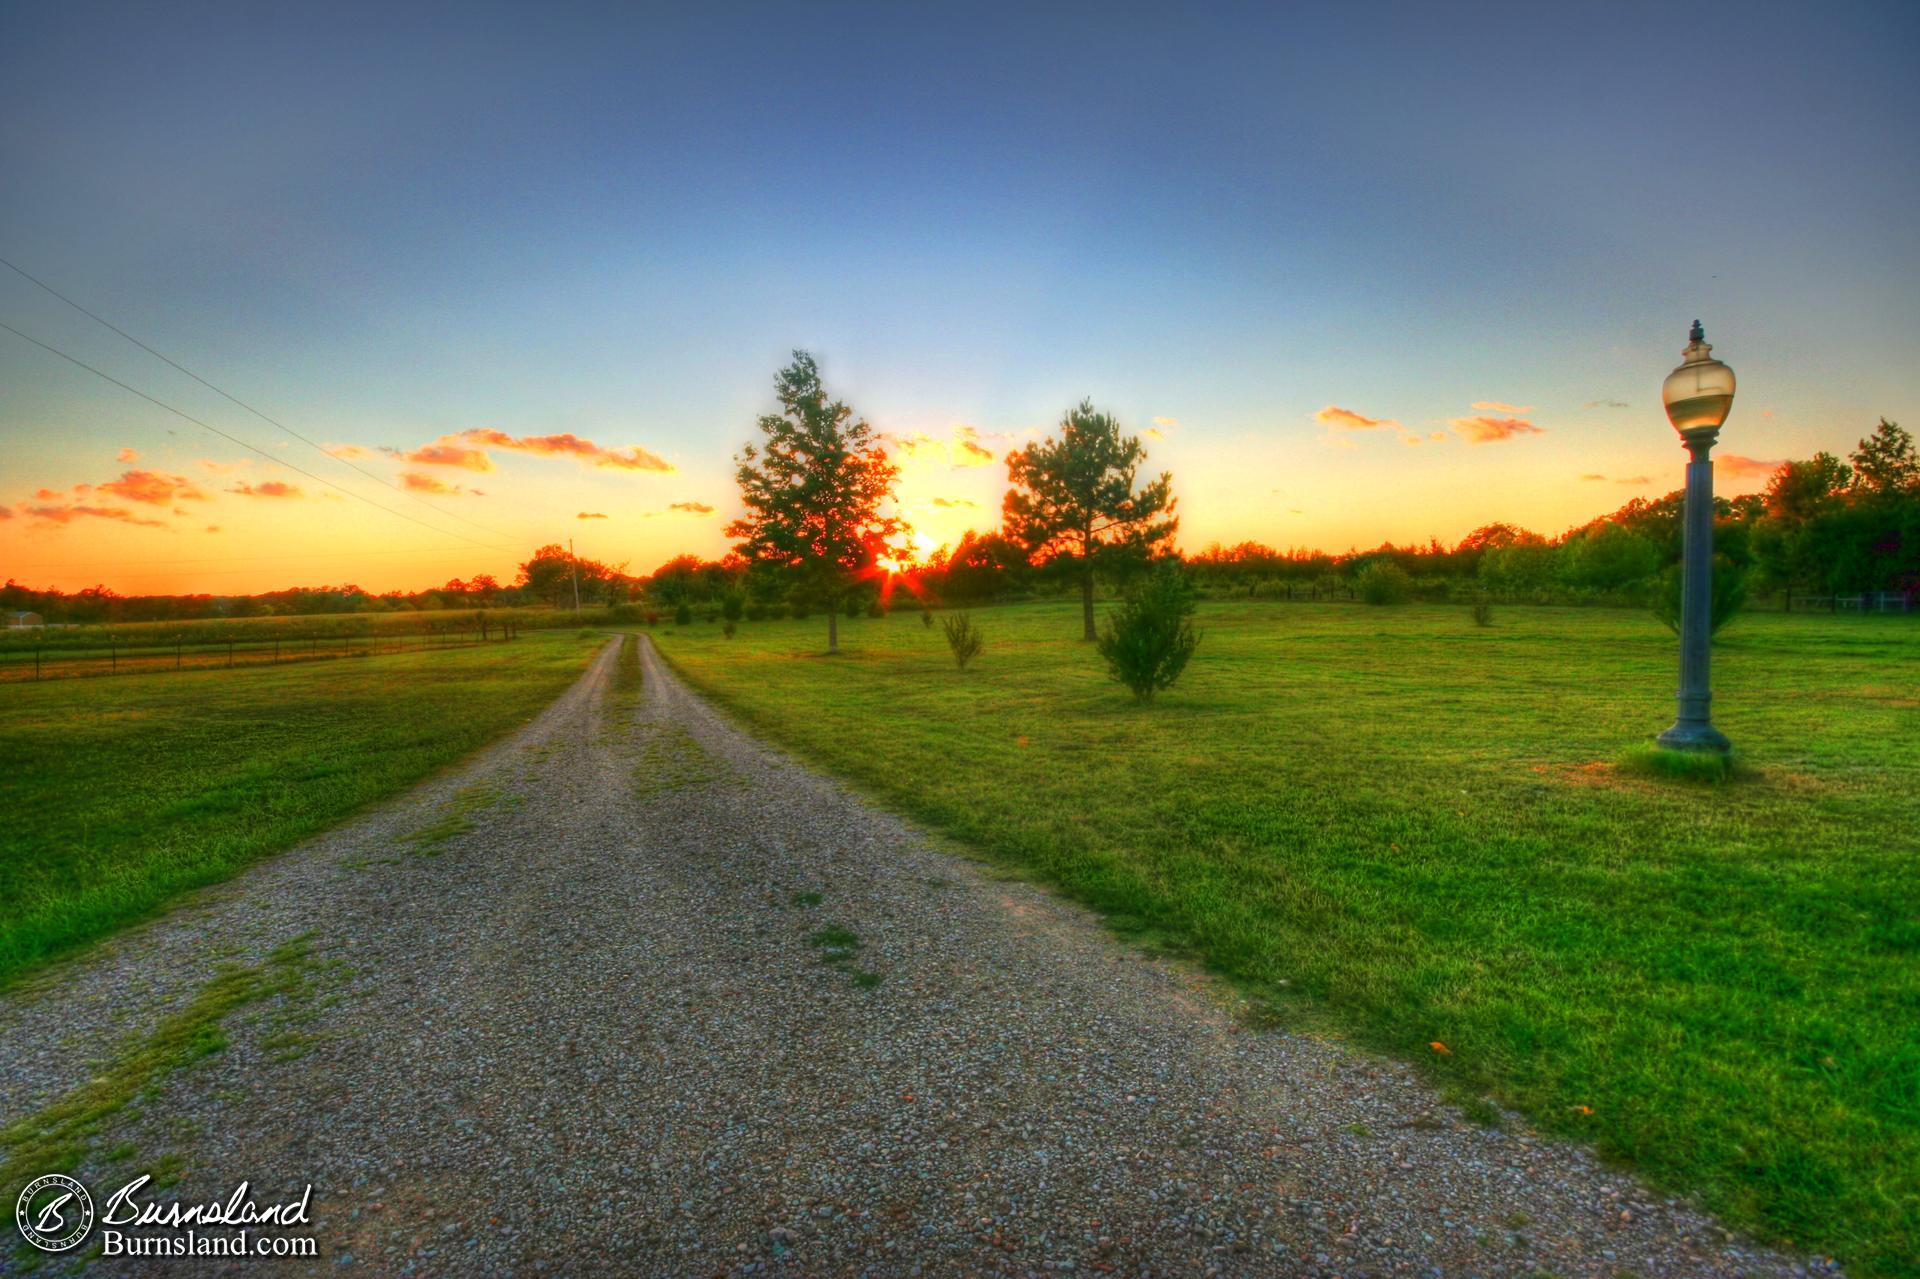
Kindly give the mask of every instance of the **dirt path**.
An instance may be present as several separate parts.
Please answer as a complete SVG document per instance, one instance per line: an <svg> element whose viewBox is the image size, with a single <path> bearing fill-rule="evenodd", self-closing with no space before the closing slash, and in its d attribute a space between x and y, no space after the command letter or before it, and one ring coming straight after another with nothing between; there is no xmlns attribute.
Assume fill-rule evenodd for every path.
<svg viewBox="0 0 1920 1279"><path fill-rule="evenodd" d="M229 1047L179 1071L105 1122L80 1173L99 1199L147 1167L178 1168L181 1183L153 1198L224 1198L242 1177L275 1199L311 1184L317 1261L95 1262L98 1271L371 1274L939 1275L1070 1272L1140 1275L1767 1275L1808 1273L1808 1263L1763 1252L1566 1147L1466 1124L1403 1070L1314 1040L1242 1027L1198 977L1120 946L1079 910L938 851L913 830L741 734L683 688L640 639L644 689L623 688L615 645L578 685L527 728L446 777L302 846L0 1000L0 1116L13 1120L68 1094L203 991L222 957L288 978L226 1018ZM305 936L306 959L269 961L275 948Z"/></svg>

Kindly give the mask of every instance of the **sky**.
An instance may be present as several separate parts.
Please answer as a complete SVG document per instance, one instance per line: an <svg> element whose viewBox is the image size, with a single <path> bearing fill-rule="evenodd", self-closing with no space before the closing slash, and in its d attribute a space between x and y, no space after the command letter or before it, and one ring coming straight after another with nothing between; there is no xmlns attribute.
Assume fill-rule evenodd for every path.
<svg viewBox="0 0 1920 1279"><path fill-rule="evenodd" d="M1184 548L1246 540L1334 549L1458 537L1495 519L1553 534L1678 485L1684 458L1657 399L1696 316L1741 381L1718 455L1721 492L1757 491L1778 459L1849 449L1882 417L1920 422L1920 10L1909 4L960 6L35 5L0 3L0 257L309 442L253 414L0 266L0 322L127 385L0 330L0 575L43 587L234 593L324 582L407 590L488 571L506 582L535 546L574 538L580 553L646 573L677 552L719 555L737 499L732 467L793 348L814 352L829 386L894 442L902 512L930 545L997 524L1007 450L1047 432L1082 397L1115 414L1175 479Z"/></svg>

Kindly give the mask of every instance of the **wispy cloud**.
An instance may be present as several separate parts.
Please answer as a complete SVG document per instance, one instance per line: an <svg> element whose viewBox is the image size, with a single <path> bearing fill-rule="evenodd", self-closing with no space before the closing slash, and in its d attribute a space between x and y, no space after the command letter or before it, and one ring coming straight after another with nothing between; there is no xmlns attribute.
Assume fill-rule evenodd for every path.
<svg viewBox="0 0 1920 1279"><path fill-rule="evenodd" d="M1499 401L1483 400L1473 402L1471 407L1477 410L1493 413L1512 415L1521 415L1533 411L1534 405L1517 405Z"/></svg>
<svg viewBox="0 0 1920 1279"><path fill-rule="evenodd" d="M581 511L574 517L578 520L602 520L610 518L605 513Z"/></svg>
<svg viewBox="0 0 1920 1279"><path fill-rule="evenodd" d="M1479 416L1449 419L1449 425L1471 444L1483 444L1503 441L1524 435L1544 433L1542 428L1521 417L1497 417Z"/></svg>
<svg viewBox="0 0 1920 1279"><path fill-rule="evenodd" d="M1612 477L1599 473L1586 473L1579 476L1580 480L1587 482L1610 482L1630 486L1644 486L1653 483L1653 477L1645 475Z"/></svg>
<svg viewBox="0 0 1920 1279"><path fill-rule="evenodd" d="M931 504L936 507L943 508L978 508L978 503L972 500L963 498L952 498L937 496L932 499Z"/></svg>
<svg viewBox="0 0 1920 1279"><path fill-rule="evenodd" d="M461 442L459 437L443 437L438 441L421 447L405 455L405 460L416 464L451 467L489 473L495 467L485 449L471 447Z"/></svg>
<svg viewBox="0 0 1920 1279"><path fill-rule="evenodd" d="M82 518L93 518L152 527L166 527L163 521L136 515L130 509L122 507L105 507L88 504L41 504L21 507L21 513L30 518L63 525Z"/></svg>
<svg viewBox="0 0 1920 1279"><path fill-rule="evenodd" d="M265 481L258 484L243 482L228 488L227 492L249 497L283 499L299 498L305 495L299 487L280 481Z"/></svg>
<svg viewBox="0 0 1920 1279"><path fill-rule="evenodd" d="M120 463L127 464L137 462L139 454L132 447L122 447L116 454L115 460Z"/></svg>
<svg viewBox="0 0 1920 1279"><path fill-rule="evenodd" d="M1399 423L1392 419L1368 417L1360 413L1337 405L1329 404L1314 414L1316 420L1329 427L1341 430L1364 430L1385 427L1399 427Z"/></svg>
<svg viewBox="0 0 1920 1279"><path fill-rule="evenodd" d="M333 444L325 447L324 451L329 455L341 459L355 459L367 455L368 450L361 446L350 444Z"/></svg>
<svg viewBox="0 0 1920 1279"><path fill-rule="evenodd" d="M1166 416L1156 416L1151 419L1152 425L1163 429L1170 429L1178 427L1181 423L1178 418Z"/></svg>
<svg viewBox="0 0 1920 1279"><path fill-rule="evenodd" d="M461 433L457 438L477 446L547 456L568 456L595 467L608 469L671 473L676 469L672 464L638 445L608 448L569 433L516 437L493 429L473 429Z"/></svg>
<svg viewBox="0 0 1920 1279"><path fill-rule="evenodd" d="M450 496L486 496L483 490L471 489L462 485L445 483L436 477L416 472L402 472L400 477L405 488L411 491Z"/></svg>
<svg viewBox="0 0 1920 1279"><path fill-rule="evenodd" d="M106 482L97 486L97 492L110 494L123 500L152 505L171 505L179 501L207 501L207 496L184 477L143 470L129 470L116 480Z"/></svg>
<svg viewBox="0 0 1920 1279"><path fill-rule="evenodd" d="M1769 477L1785 463L1781 460L1765 460L1734 454L1726 454L1714 460L1720 473L1730 478L1750 478Z"/></svg>
<svg viewBox="0 0 1920 1279"><path fill-rule="evenodd" d="M902 458L932 465L946 465L958 468L991 465L996 459L996 453L981 442L982 434L973 426L962 425L954 427L948 438L942 439L924 432L917 432L910 436L894 437L895 448Z"/></svg>
<svg viewBox="0 0 1920 1279"><path fill-rule="evenodd" d="M1601 399L1588 402L1582 406L1586 409L1605 409L1620 410L1630 407L1628 402L1615 399Z"/></svg>
<svg viewBox="0 0 1920 1279"><path fill-rule="evenodd" d="M668 510L703 516L714 514L716 508L710 505L695 501L669 503Z"/></svg>

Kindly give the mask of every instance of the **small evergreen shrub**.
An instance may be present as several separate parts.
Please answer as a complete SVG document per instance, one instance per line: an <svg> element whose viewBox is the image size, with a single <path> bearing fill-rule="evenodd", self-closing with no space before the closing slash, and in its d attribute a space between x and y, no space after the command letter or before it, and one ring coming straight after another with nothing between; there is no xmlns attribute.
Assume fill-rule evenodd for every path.
<svg viewBox="0 0 1920 1279"><path fill-rule="evenodd" d="M964 671L970 661L977 657L984 647L983 633L968 613L963 612L941 619L941 627L958 668Z"/></svg>
<svg viewBox="0 0 1920 1279"><path fill-rule="evenodd" d="M1713 566L1709 633L1716 633L1742 611L1748 599L1748 580L1746 575L1723 557L1715 556ZM1665 571L1653 596L1652 609L1658 619L1677 635L1680 629L1682 606L1682 566L1674 565Z"/></svg>
<svg viewBox="0 0 1920 1279"><path fill-rule="evenodd" d="M676 608L673 615L673 621L676 626L685 626L691 624L693 620L693 611L688 603L682 602Z"/></svg>
<svg viewBox="0 0 1920 1279"><path fill-rule="evenodd" d="M1151 701L1157 692L1174 684L1197 647L1199 636L1190 622L1195 602L1176 568L1165 564L1136 583L1109 617L1096 644L1113 677L1124 685L1142 702Z"/></svg>
<svg viewBox="0 0 1920 1279"><path fill-rule="evenodd" d="M745 608L745 618L750 621L757 622L766 620L768 616L768 605L757 601L748 604Z"/></svg>
<svg viewBox="0 0 1920 1279"><path fill-rule="evenodd" d="M1355 578L1354 589L1358 597L1367 604L1381 606L1406 604L1413 594L1413 579L1399 566L1387 561L1376 560L1365 564Z"/></svg>
<svg viewBox="0 0 1920 1279"><path fill-rule="evenodd" d="M920 614L922 622L924 628L931 629L934 623L934 619L931 609L923 604L920 610Z"/></svg>
<svg viewBox="0 0 1920 1279"><path fill-rule="evenodd" d="M885 609L877 596L869 601L866 610L867 617L877 619L885 616Z"/></svg>
<svg viewBox="0 0 1920 1279"><path fill-rule="evenodd" d="M727 618L723 625L723 633L727 639L733 638L737 632L738 624L736 620L732 618Z"/></svg>
<svg viewBox="0 0 1920 1279"><path fill-rule="evenodd" d="M724 618L730 622L736 622L745 614L746 604L744 598L738 590L729 590L721 596L721 611Z"/></svg>
<svg viewBox="0 0 1920 1279"><path fill-rule="evenodd" d="M1492 624L1492 603L1490 597L1484 593L1478 593L1471 599L1470 609L1472 618L1476 626L1489 628Z"/></svg>

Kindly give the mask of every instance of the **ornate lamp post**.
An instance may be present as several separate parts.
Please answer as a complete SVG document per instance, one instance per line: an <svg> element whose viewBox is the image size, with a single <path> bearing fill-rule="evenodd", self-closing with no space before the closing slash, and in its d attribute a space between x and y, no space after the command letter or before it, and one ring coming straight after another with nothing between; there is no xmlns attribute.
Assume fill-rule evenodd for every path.
<svg viewBox="0 0 1920 1279"><path fill-rule="evenodd" d="M1684 505L1680 673L1677 721L1657 738L1660 745L1671 748L1724 754L1731 749L1728 738L1712 726L1710 715L1710 662L1714 518L1712 464L1708 455L1729 412L1735 391L1734 371L1713 357L1699 320L1694 321L1682 363L1664 381L1662 396L1666 411L1689 454Z"/></svg>

